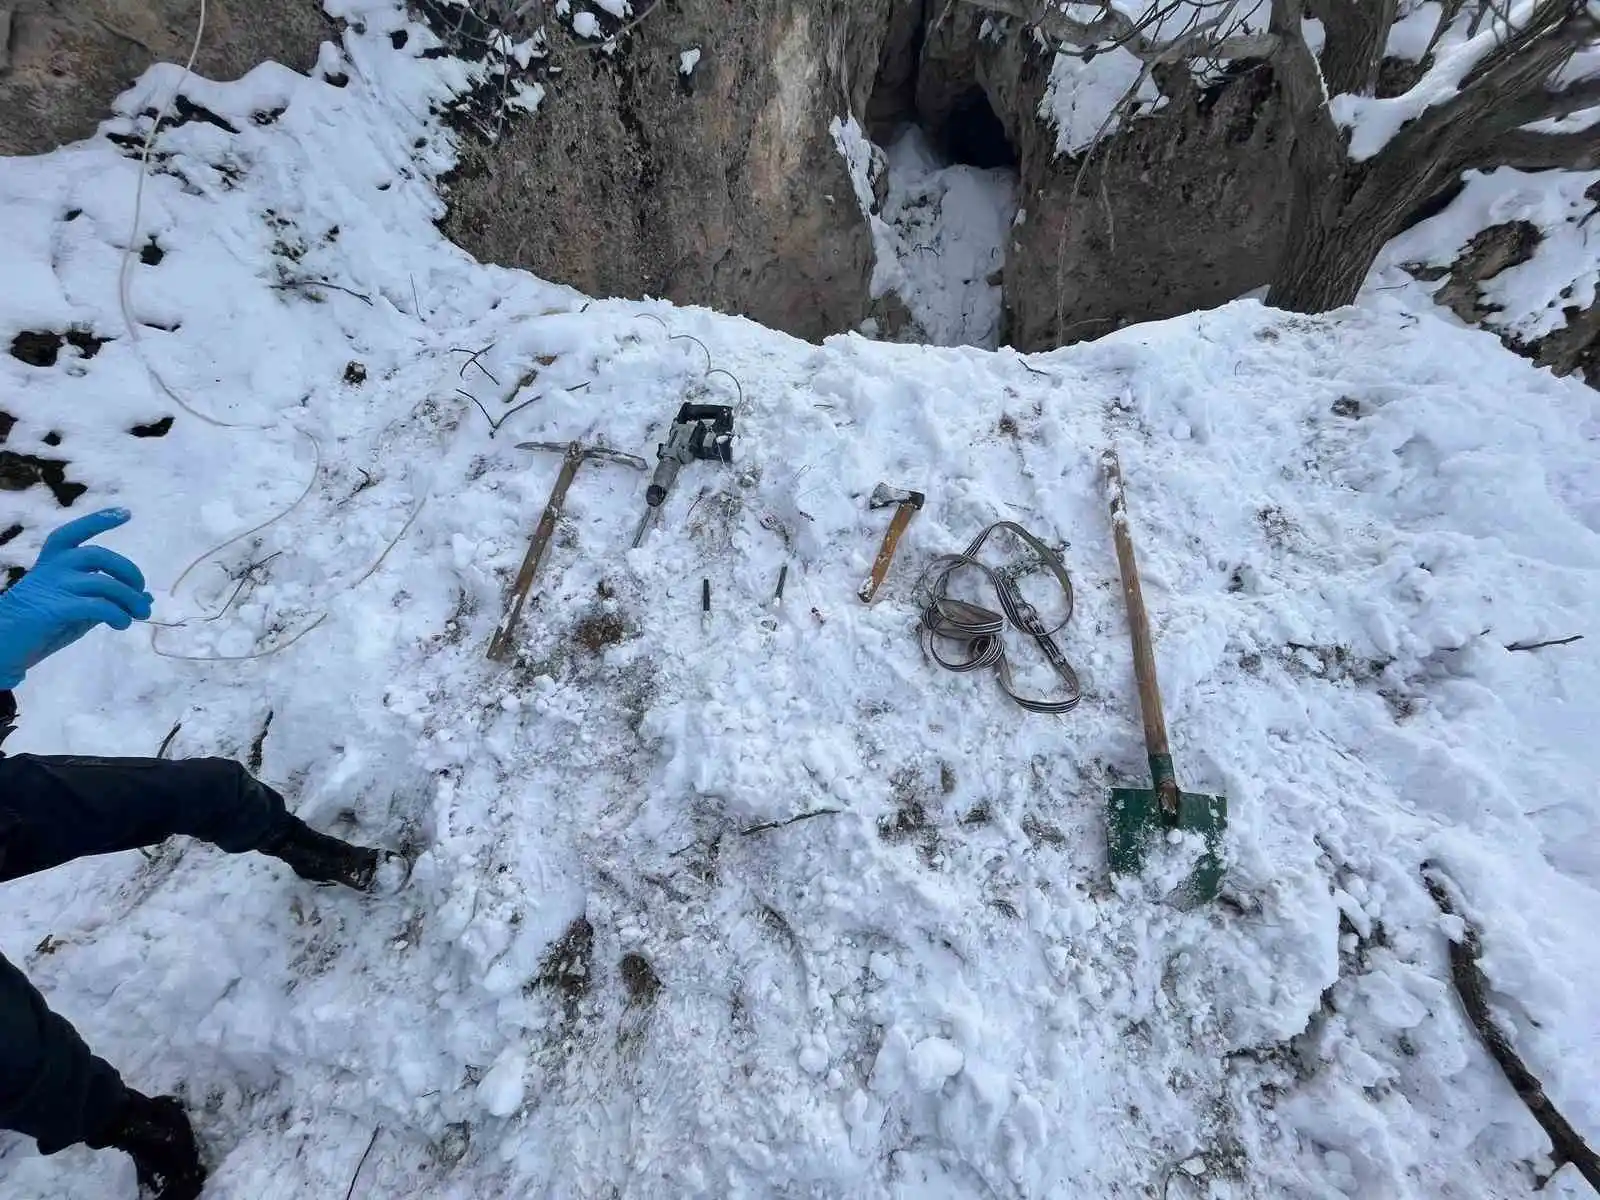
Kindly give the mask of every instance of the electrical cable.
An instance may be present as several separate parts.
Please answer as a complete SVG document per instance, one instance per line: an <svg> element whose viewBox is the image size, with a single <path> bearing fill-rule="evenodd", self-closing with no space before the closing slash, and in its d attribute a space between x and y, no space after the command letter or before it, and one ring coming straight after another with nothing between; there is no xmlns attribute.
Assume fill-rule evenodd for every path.
<svg viewBox="0 0 1600 1200"><path fill-rule="evenodd" d="M133 316L130 299L133 260L139 241L146 185L156 140L192 73L204 40L208 14L207 0L198 0L198 18L193 42L178 81L161 106L144 141L139 164L131 226L121 258L118 277L118 303L134 352L154 385L184 413L213 428L262 432L271 431L283 422L260 424L226 421L196 409L166 382L145 354L137 320ZM312 433L296 425L291 428L311 443L314 466L310 479L294 502L265 521L208 550L187 565L168 590L173 593L196 567L229 547L264 530L289 516L308 498L322 474L323 458L320 443ZM241 656L184 656L160 649L158 642L160 628L184 628L189 622L151 622L150 649L161 657L193 661L243 661L278 653L293 645L327 619L325 611L291 638L265 651ZM428 499L425 493L397 535L359 578L343 590L354 588L375 573L401 538L408 532ZM238 588L220 611L202 619L208 622L222 617L239 593Z"/></svg>

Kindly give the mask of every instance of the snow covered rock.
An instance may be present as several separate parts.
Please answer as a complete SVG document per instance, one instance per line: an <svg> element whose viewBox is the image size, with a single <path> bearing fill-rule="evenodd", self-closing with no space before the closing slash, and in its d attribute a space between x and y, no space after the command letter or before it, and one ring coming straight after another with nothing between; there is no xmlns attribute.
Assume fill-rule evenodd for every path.
<svg viewBox="0 0 1600 1200"><path fill-rule="evenodd" d="M0 115L0 155L39 154L93 134L97 124L108 116L113 98L155 61L184 62L192 45L199 8L195 0L101 0L93 5L25 0L0 6ZM209 78L237 79L262 62L273 61L299 71L312 70L324 41L337 40L337 27L315 0L208 0L206 29L196 68Z"/></svg>
<svg viewBox="0 0 1600 1200"><path fill-rule="evenodd" d="M1407 231L1387 247L1378 266L1386 281L1410 276L1460 319L1496 331L1508 347L1561 374L1578 372L1594 386L1600 386L1600 263L1589 246L1600 205L1600 171L1550 171L1530 173L1503 167L1491 172L1467 172L1461 193L1441 212Z"/></svg>

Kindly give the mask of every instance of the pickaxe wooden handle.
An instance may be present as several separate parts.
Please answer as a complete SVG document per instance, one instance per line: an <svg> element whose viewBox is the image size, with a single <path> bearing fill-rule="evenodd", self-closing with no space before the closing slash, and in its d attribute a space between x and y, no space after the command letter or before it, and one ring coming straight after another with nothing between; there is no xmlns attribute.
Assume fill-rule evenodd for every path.
<svg viewBox="0 0 1600 1200"><path fill-rule="evenodd" d="M643 459L598 447L588 447L575 442L565 446L562 467L531 541L512 590L507 609L490 643L487 657L493 661L504 661L510 653L526 600L541 561L553 535L569 489L583 461L591 457L643 470L647 465ZM523 443L518 448L551 449L557 448L546 443Z"/></svg>
<svg viewBox="0 0 1600 1200"><path fill-rule="evenodd" d="M898 507L885 535L868 580L864 582L858 594L862 602L870 604L884 581L892 564L899 541L919 508L912 502L902 502Z"/></svg>

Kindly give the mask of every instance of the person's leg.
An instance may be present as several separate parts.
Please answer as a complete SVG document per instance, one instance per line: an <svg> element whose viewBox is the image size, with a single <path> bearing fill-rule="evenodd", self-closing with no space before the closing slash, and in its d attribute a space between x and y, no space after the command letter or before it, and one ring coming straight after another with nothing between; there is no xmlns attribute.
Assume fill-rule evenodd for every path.
<svg viewBox="0 0 1600 1200"><path fill-rule="evenodd" d="M22 756L0 759L0 883L78 858L155 844L176 833L199 838L234 854L255 850L282 860L298 875L312 882L338 884L362 891L391 892L404 884L408 869L403 859L314 831L287 811L282 797L235 762L223 759L160 760ZM395 869L378 871L386 863Z"/></svg>
<svg viewBox="0 0 1600 1200"><path fill-rule="evenodd" d="M17 968L0 956L0 1128L34 1137L40 1153L50 1155L82 1142L97 1150L116 1148L132 1155L144 1193L170 1200L199 1197L206 1177L189 1119L181 1103L173 1097L147 1097L127 1087L114 1067L92 1054L69 1022L49 1010L43 997Z"/></svg>
<svg viewBox="0 0 1600 1200"><path fill-rule="evenodd" d="M0 805L7 826L0 841L0 881L17 878L78 858L156 844L177 833L198 838L235 853L273 846L298 822L287 814L282 797L235 762L217 758L180 760L23 756L0 758Z"/></svg>
<svg viewBox="0 0 1600 1200"><path fill-rule="evenodd" d="M49 1009L43 997L17 968L0 956L0 1127L35 1137L41 1153L50 1154L80 1142L94 1140L111 1125L123 1106L128 1092L116 1069L91 1053L72 1025Z"/></svg>

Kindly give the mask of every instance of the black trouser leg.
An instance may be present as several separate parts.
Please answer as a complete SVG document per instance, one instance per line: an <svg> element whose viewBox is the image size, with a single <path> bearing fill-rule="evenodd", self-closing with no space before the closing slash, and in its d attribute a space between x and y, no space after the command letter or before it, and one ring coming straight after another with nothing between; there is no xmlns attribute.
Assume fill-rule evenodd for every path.
<svg viewBox="0 0 1600 1200"><path fill-rule="evenodd" d="M16 878L78 858L156 844L175 834L191 835L235 854L256 849L278 838L289 821L282 797L250 775L241 764L223 759L157 760L153 759L22 756L0 758L0 819L10 818L10 827L0 832L0 881Z"/></svg>
<svg viewBox="0 0 1600 1200"><path fill-rule="evenodd" d="M0 758L0 881L18 878L77 858L156 844L177 833L203 839L231 852L246 852L273 843L290 823L281 796L249 775L242 765L222 759L164 760L22 756ZM115 1069L92 1054L70 1024L49 1010L42 996L15 967L0 957L0 1127L34 1136L44 1154L93 1138L110 1121L124 1098L125 1088Z"/></svg>
<svg viewBox="0 0 1600 1200"><path fill-rule="evenodd" d="M35 1137L41 1153L50 1154L93 1137L109 1123L127 1092L117 1070L92 1054L69 1022L49 1010L43 997L17 968L0 956L0 1127Z"/></svg>

